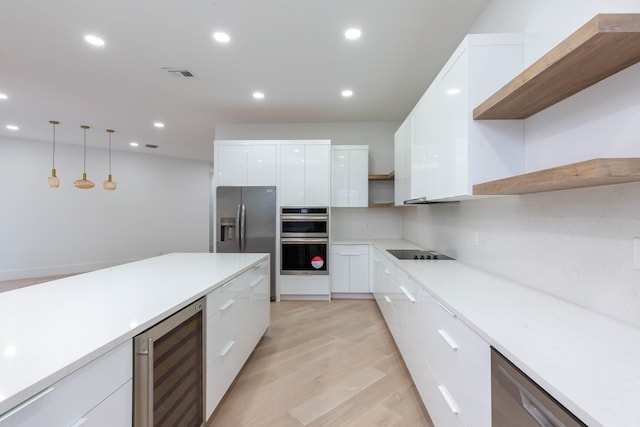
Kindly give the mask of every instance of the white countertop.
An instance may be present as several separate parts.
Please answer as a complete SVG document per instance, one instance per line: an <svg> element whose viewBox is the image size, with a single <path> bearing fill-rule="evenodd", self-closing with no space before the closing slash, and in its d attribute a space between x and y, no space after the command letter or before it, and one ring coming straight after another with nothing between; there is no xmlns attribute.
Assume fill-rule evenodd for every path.
<svg viewBox="0 0 640 427"><path fill-rule="evenodd" d="M199 254L174 253L6 292L0 294L0 415L33 395L206 294L259 261L267 258L269 254Z"/></svg>
<svg viewBox="0 0 640 427"><path fill-rule="evenodd" d="M423 285L425 289L450 309L472 329L510 360L589 426L623 427L640 426L640 329L583 308L550 295L467 266L457 261L401 261L385 253L398 266ZM379 250L408 247L396 241L372 241L373 245Z"/></svg>

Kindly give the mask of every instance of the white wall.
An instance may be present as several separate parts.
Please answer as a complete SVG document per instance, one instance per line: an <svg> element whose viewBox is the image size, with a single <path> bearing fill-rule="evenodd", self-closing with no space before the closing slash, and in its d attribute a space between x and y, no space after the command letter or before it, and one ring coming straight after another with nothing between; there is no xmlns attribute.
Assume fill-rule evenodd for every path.
<svg viewBox="0 0 640 427"><path fill-rule="evenodd" d="M640 271L634 270L632 264L632 239L640 236L640 183L596 188L477 200L451 205L410 207L403 210L403 236L410 241L451 254L461 261L541 290L640 327ZM530 171L597 157L640 157L640 83L640 67L636 65L552 107L525 120L525 167ZM602 12L640 12L640 2L623 0L603 1L567 0L561 2L546 0L492 0L469 32L525 32L527 64L533 62L596 14ZM472 245L474 231L478 233L479 246Z"/></svg>
<svg viewBox="0 0 640 427"><path fill-rule="evenodd" d="M62 184L56 189L50 189L46 183L51 171L51 143L5 138L0 139L0 280L6 280L85 271L170 252L207 252L209 247L209 186L211 163L116 151L112 152L113 176L119 187L114 192L105 191L101 186L107 175L107 150L87 148L87 177L96 183L96 188L89 190L76 189L72 182L82 176L82 147L57 143L56 168Z"/></svg>

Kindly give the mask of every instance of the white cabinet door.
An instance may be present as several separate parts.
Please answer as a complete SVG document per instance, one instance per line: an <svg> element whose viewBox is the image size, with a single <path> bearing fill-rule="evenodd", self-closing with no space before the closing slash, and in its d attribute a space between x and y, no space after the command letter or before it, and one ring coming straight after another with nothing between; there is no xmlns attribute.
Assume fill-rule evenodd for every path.
<svg viewBox="0 0 640 427"><path fill-rule="evenodd" d="M330 275L331 281L331 291L335 293L371 293L369 279L369 249L368 245L345 245L335 244L331 246L331 271Z"/></svg>
<svg viewBox="0 0 640 427"><path fill-rule="evenodd" d="M304 204L307 206L329 206L330 200L330 144L305 144L304 166Z"/></svg>
<svg viewBox="0 0 640 427"><path fill-rule="evenodd" d="M349 182L348 203L348 207L368 207L368 147L355 149L349 151L349 174L348 178Z"/></svg>
<svg viewBox="0 0 640 427"><path fill-rule="evenodd" d="M413 127L413 115L409 115L396 132L394 136L394 166L395 170L394 191L395 206L403 206L404 201L411 198L411 183L410 179L411 175L411 146Z"/></svg>
<svg viewBox="0 0 640 427"><path fill-rule="evenodd" d="M331 155L331 207L349 207L349 151L345 149L337 149L332 146Z"/></svg>
<svg viewBox="0 0 640 427"><path fill-rule="evenodd" d="M216 166L216 186L242 186L247 185L247 153L248 147L245 145L221 145L216 147L214 162Z"/></svg>
<svg viewBox="0 0 640 427"><path fill-rule="evenodd" d="M280 206L305 206L305 146L301 144L291 145L286 144L280 147Z"/></svg>
<svg viewBox="0 0 640 427"><path fill-rule="evenodd" d="M331 270L330 275L331 287L331 291L335 293L346 293L350 292L350 256L348 252L344 251L345 245L331 245Z"/></svg>
<svg viewBox="0 0 640 427"><path fill-rule="evenodd" d="M249 145L248 149L247 168L247 185L252 186L275 186L277 182L277 170L276 145Z"/></svg>
<svg viewBox="0 0 640 427"><path fill-rule="evenodd" d="M331 146L331 207L368 207L368 146L364 145L356 146Z"/></svg>

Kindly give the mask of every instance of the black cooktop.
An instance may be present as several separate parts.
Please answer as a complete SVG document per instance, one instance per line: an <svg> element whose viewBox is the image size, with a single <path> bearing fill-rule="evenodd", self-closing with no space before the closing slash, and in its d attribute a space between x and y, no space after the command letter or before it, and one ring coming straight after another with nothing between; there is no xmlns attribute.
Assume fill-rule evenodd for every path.
<svg viewBox="0 0 640 427"><path fill-rule="evenodd" d="M455 259L446 255L429 250L402 249L386 249L390 254L401 260L451 260Z"/></svg>

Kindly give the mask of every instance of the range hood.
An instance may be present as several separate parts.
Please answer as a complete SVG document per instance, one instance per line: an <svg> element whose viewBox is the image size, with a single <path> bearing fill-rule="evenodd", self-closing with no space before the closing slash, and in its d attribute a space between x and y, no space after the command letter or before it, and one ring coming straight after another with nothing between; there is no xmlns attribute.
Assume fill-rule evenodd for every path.
<svg viewBox="0 0 640 427"><path fill-rule="evenodd" d="M432 204L454 203L459 202L458 200L452 201L443 201L429 200L425 197L424 196L422 197L405 200L403 203L406 205L413 205Z"/></svg>

